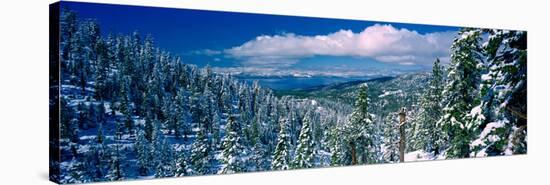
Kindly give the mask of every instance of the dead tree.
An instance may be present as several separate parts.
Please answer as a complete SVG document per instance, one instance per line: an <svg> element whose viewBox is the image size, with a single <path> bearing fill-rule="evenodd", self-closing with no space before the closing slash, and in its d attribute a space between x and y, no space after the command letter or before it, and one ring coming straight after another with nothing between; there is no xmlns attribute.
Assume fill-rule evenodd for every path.
<svg viewBox="0 0 550 185"><path fill-rule="evenodd" d="M405 149L406 145L405 131L406 117L406 111L405 107L402 107L401 110L398 115L399 115L399 122L400 122L398 126L399 128L400 137L399 144L400 162L404 162Z"/></svg>

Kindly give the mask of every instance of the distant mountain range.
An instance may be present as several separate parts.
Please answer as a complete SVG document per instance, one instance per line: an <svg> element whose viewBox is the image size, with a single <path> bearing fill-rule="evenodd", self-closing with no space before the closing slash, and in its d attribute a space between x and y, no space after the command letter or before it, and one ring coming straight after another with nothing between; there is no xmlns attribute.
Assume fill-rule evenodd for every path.
<svg viewBox="0 0 550 185"><path fill-rule="evenodd" d="M313 86L301 89L283 90L275 91L277 96L293 96L299 98L308 98L313 99L326 100L343 103L352 106L355 101L360 84L366 83L368 86L368 94L370 101L370 106L376 108L370 110L377 110L380 112L372 112L376 114L384 115L392 111L396 111L401 107L406 107L410 109L420 101L420 97L427 86L430 78L430 73L426 72L420 72L422 73L406 74L393 77L381 77L363 80L358 80L322 85Z"/></svg>

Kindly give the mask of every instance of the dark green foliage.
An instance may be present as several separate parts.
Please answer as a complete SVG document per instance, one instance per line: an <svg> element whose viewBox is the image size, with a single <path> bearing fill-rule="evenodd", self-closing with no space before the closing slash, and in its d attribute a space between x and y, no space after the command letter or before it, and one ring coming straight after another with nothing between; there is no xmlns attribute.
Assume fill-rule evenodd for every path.
<svg viewBox="0 0 550 185"><path fill-rule="evenodd" d="M443 103L444 101L443 115L439 123L445 135L448 146L447 155L450 158L460 158L469 157L470 151L469 144L473 139L477 130L477 125L470 124L467 114L473 107L481 101L477 95L481 77L480 73L483 69L482 57L480 49L481 39L481 31L474 29L464 29L459 32L459 36L455 40L452 47L451 62L448 69L448 77L446 85L443 92Z"/></svg>
<svg viewBox="0 0 550 185"><path fill-rule="evenodd" d="M428 87L424 93L421 100L419 117L416 121L415 125L416 129L413 138L416 142L412 144L415 149L422 149L428 152L433 152L436 156L440 151L444 143L441 128L437 126L437 122L442 116L442 110L443 108L441 103L443 88L443 69L438 58L436 59L433 65L431 78Z"/></svg>
<svg viewBox="0 0 550 185"><path fill-rule="evenodd" d="M225 166L222 169L221 173L233 173L246 171L246 163L245 158L248 152L245 147L243 141L240 123L232 116L230 116L226 125L226 135L223 141L222 148L223 148L222 153L222 157L223 155L222 161Z"/></svg>
<svg viewBox="0 0 550 185"><path fill-rule="evenodd" d="M309 168L313 167L315 147L314 144L312 131L311 126L310 115L306 115L303 120L303 125L300 132L298 144L296 151L295 157L292 163L292 168L295 169Z"/></svg>
<svg viewBox="0 0 550 185"><path fill-rule="evenodd" d="M348 124L344 126L345 136L351 150L355 150L355 156L351 156L356 158L358 164L370 164L378 162L379 156L379 136L377 132L375 123L373 122L371 113L369 111L369 107L368 84L362 84L359 90L355 104L354 110L352 113Z"/></svg>
<svg viewBox="0 0 550 185"><path fill-rule="evenodd" d="M290 142L288 126L289 127L290 120L286 118L284 118L279 121L280 125L280 131L278 135L277 143L274 154L273 155L273 160L271 164L271 169L274 170L287 170L289 169L290 161L290 147L289 149Z"/></svg>

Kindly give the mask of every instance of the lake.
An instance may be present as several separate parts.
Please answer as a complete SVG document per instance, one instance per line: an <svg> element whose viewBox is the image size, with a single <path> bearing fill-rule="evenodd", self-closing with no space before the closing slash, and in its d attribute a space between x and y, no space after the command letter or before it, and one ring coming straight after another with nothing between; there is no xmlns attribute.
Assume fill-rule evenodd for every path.
<svg viewBox="0 0 550 185"><path fill-rule="evenodd" d="M256 80L258 80L259 84L264 87L270 88L276 91L281 90L304 89L317 86L330 85L328 84L342 83L352 81L373 79L373 77L344 77L322 76L304 77L282 76L275 76L271 77L236 77L247 82L251 84Z"/></svg>

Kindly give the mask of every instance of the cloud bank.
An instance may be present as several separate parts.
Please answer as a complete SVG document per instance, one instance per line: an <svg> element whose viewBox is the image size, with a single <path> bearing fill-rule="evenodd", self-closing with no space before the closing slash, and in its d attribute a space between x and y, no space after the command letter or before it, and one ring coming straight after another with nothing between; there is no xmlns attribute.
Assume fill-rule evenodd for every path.
<svg viewBox="0 0 550 185"><path fill-rule="evenodd" d="M449 51L455 32L437 32L421 34L413 30L403 29L398 29L390 25L384 25L376 24L365 29L361 32L355 33L349 30L341 30L327 35L305 36L290 34L276 35L270 36L264 35L260 36L241 45L223 51L230 56L243 61L244 65L288 66L298 62L300 58L319 56L337 56L368 57L383 62L388 62L406 65L430 65L436 57L441 58L443 62L448 61Z"/></svg>

